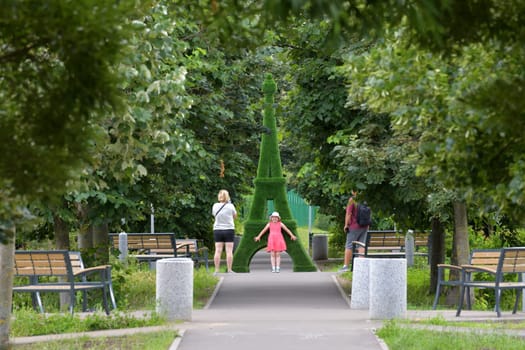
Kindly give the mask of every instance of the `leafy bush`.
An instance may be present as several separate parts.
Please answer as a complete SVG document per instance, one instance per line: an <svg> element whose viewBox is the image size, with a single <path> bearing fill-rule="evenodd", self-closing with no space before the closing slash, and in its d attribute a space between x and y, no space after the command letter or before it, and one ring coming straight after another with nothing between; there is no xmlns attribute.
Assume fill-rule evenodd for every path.
<svg viewBox="0 0 525 350"><path fill-rule="evenodd" d="M126 269L121 263L114 262L113 265L112 277L115 296L119 308L123 309L132 310L145 309L150 310L154 309L156 304L155 300L156 272L150 269L149 264L139 264L130 260Z"/></svg>
<svg viewBox="0 0 525 350"><path fill-rule="evenodd" d="M323 231L328 231L334 220L334 216L329 216L318 212L316 216L315 223L315 227Z"/></svg>
<svg viewBox="0 0 525 350"><path fill-rule="evenodd" d="M433 295L429 293L430 279L430 269L428 265L422 266L416 263L416 266L407 268L407 302L411 307L422 308L430 308L433 301ZM425 259L416 259L416 261L423 260Z"/></svg>

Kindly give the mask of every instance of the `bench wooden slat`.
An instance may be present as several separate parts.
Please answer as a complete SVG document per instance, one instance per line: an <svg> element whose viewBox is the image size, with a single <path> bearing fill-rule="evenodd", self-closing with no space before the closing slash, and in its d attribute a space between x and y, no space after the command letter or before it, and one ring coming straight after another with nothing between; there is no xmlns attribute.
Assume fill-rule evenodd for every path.
<svg viewBox="0 0 525 350"><path fill-rule="evenodd" d="M401 258L405 257L405 253L397 252L380 252L376 253L368 253L367 255L368 257L381 258L387 258L389 257L394 258Z"/></svg>
<svg viewBox="0 0 525 350"><path fill-rule="evenodd" d="M128 250L130 254L129 256L135 258L140 261L148 261L153 262L160 259L175 257L189 257L193 259L196 264L204 263L207 271L208 269L208 255L207 248L200 248L197 239L176 239L174 233L126 233L127 237ZM110 233L110 242L114 248L119 248L119 233Z"/></svg>
<svg viewBox="0 0 525 350"><path fill-rule="evenodd" d="M29 277L29 281L25 284L13 286L13 292L31 292L38 302L38 306L41 312L44 312L39 295L40 292L59 292L68 291L70 294L70 312L74 313L75 297L75 292L80 291L85 291L93 289L99 289L103 290L103 302L106 313L109 314L109 310L106 293L108 286L112 286L109 280L111 275L109 265L96 267L85 269L81 269L80 264L75 257L70 257L70 252L65 250L49 251L23 251L19 250L15 251L14 268L16 276ZM65 277L65 280L49 281L44 282L40 281L40 277ZM99 274L99 280L89 280L85 279L86 276L95 272ZM77 280L75 276L82 278Z"/></svg>

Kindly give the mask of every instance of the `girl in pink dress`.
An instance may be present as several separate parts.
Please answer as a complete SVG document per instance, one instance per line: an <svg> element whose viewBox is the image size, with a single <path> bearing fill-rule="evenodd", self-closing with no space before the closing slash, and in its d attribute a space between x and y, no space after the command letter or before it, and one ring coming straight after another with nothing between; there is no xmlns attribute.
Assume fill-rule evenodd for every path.
<svg viewBox="0 0 525 350"><path fill-rule="evenodd" d="M280 255L282 251L286 251L286 243L282 233L282 229L289 235L292 241L296 241L296 236L289 230L281 220L280 216L278 212L273 212L270 216L270 221L261 231L255 238L255 241L259 241L262 235L269 229L269 233L267 247L267 251L271 253L271 258L272 272L276 273L280 273Z"/></svg>

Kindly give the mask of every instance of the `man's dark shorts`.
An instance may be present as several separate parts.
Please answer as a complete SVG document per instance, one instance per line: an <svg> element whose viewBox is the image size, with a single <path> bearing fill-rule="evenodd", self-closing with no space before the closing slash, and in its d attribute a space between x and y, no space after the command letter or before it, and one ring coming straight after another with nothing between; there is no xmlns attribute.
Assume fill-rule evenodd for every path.
<svg viewBox="0 0 525 350"><path fill-rule="evenodd" d="M227 230L215 230L213 231L214 235L214 241L217 242L222 242L227 243L234 242L235 230L233 229L229 229Z"/></svg>
<svg viewBox="0 0 525 350"><path fill-rule="evenodd" d="M366 237L368 230L367 226L362 228L356 229L349 229L347 232L347 236L345 246L346 249L352 249L352 242L354 241L358 241L364 244L366 243Z"/></svg>

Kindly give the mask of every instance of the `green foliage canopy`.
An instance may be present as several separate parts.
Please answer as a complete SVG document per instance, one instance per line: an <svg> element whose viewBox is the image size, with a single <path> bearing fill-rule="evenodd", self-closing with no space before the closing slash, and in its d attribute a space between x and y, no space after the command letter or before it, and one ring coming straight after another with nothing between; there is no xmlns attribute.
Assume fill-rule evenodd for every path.
<svg viewBox="0 0 525 350"><path fill-rule="evenodd" d="M84 2L68 1L49 2L17 1L4 2L0 16L0 41L3 48L0 58L2 73L0 80L0 130L2 159L0 163L0 177L12 185L16 194L26 195L33 198L61 192L72 175L72 170L77 169L82 162L89 158L89 144L96 140L95 126L99 117L118 105L116 84L117 76L111 66L118 60L129 29L123 23L122 19L132 14L137 4L123 4L103 0L97 7Z"/></svg>
<svg viewBox="0 0 525 350"><path fill-rule="evenodd" d="M143 3L139 1L120 3L108 0L99 1L97 7L85 2L64 1L3 1L0 16L0 60L2 73L0 77L0 175L1 199L4 204L0 212L2 225L13 225L20 216L15 212L24 213L23 207L30 201L56 199L68 188L72 186L71 180L77 177L84 163L91 160L91 146L102 141L98 132L98 123L104 114L119 110L121 103L117 87L118 73L112 68L119 60L131 29L123 19L137 15L141 11Z"/></svg>

